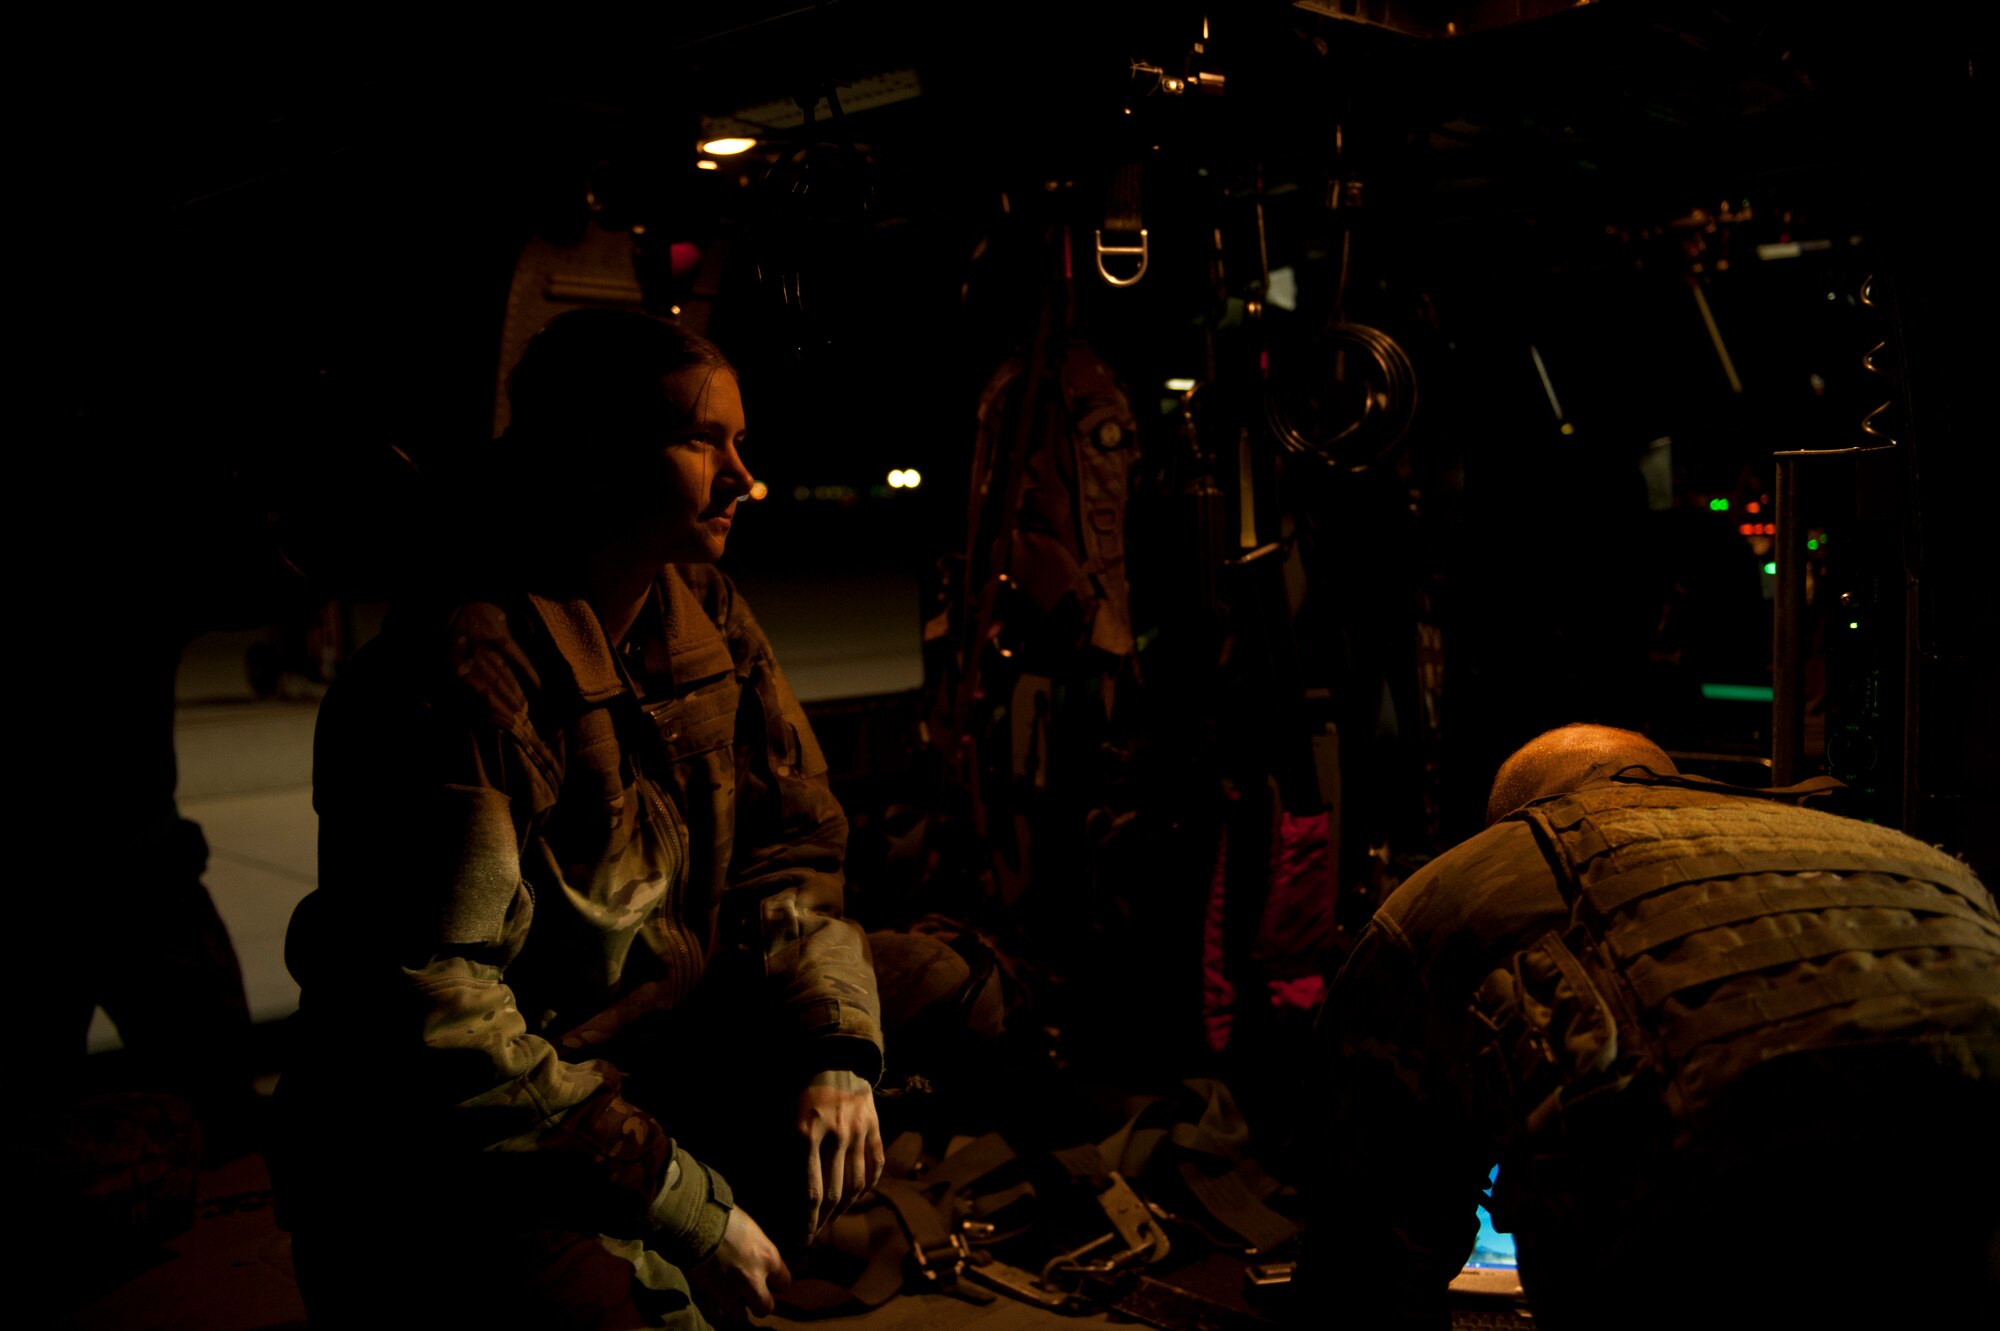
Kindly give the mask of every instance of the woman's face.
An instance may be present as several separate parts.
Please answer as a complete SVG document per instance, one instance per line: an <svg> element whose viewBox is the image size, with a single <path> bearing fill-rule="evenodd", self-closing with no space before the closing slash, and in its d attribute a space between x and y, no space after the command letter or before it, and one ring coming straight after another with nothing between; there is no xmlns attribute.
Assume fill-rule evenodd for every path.
<svg viewBox="0 0 2000 1331"><path fill-rule="evenodd" d="M686 413L659 442L658 463L645 468L629 498L640 507L650 544L664 563L704 563L716 561L724 551L738 500L748 493L754 481L739 453L746 427L740 390L733 372L698 366L662 381L669 403L686 407Z"/></svg>

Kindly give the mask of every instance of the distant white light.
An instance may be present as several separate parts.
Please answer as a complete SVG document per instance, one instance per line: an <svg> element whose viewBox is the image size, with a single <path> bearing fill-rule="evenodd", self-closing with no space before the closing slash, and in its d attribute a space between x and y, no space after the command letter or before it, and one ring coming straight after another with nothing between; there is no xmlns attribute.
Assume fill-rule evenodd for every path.
<svg viewBox="0 0 2000 1331"><path fill-rule="evenodd" d="M709 140L700 145L700 151L716 156L728 156L742 153L756 146L758 140L747 137L726 137Z"/></svg>
<svg viewBox="0 0 2000 1331"><path fill-rule="evenodd" d="M1179 377L1165 380L1165 386L1168 391L1177 392L1191 392L1197 385L1197 380L1193 378Z"/></svg>
<svg viewBox="0 0 2000 1331"><path fill-rule="evenodd" d="M1288 266L1271 270L1266 295L1270 305L1287 310L1295 310L1297 305L1297 286L1295 270Z"/></svg>
<svg viewBox="0 0 2000 1331"><path fill-rule="evenodd" d="M891 488L915 488L921 483L920 473L914 469L897 469L889 472L887 478L888 483Z"/></svg>

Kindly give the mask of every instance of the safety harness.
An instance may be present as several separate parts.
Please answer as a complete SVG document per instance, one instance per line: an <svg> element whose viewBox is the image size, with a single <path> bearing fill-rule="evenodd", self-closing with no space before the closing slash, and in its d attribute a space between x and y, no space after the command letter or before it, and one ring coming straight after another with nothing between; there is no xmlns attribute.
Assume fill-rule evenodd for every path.
<svg viewBox="0 0 2000 1331"><path fill-rule="evenodd" d="M1167 1228L1179 1228L1208 1247L1245 1260L1282 1249L1299 1227L1269 1204L1283 1189L1247 1155L1248 1130L1225 1086L1192 1079L1171 1096L1144 1097L1130 1102L1131 1118L1103 1142L1023 1155L997 1133L954 1139L940 1158L927 1155L919 1133L905 1132L891 1144L882 1178L863 1205L836 1222L779 1302L788 1313L817 1316L876 1308L900 1292L939 1292L982 1303L1002 1295L1064 1313L1113 1306L1157 1326L1225 1325L1247 1315L1151 1275L1175 1250Z"/></svg>

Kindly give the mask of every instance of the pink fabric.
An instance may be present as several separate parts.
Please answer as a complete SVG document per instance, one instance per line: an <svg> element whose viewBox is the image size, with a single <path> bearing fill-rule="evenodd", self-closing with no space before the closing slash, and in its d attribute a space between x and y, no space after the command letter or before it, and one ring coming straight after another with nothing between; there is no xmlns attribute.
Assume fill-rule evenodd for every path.
<svg viewBox="0 0 2000 1331"><path fill-rule="evenodd" d="M1254 956L1268 974L1290 978L1315 973L1333 938L1337 872L1329 854L1328 815L1325 811L1296 817L1280 811L1274 831L1270 889L1264 905Z"/></svg>
<svg viewBox="0 0 2000 1331"><path fill-rule="evenodd" d="M1212 873L1203 931L1203 1016L1208 1046L1215 1052L1222 1052L1229 1043L1234 989L1224 970L1224 905L1226 870L1228 859L1228 834L1226 824L1221 831ZM1232 803L1238 798L1233 790L1228 796Z"/></svg>
<svg viewBox="0 0 2000 1331"><path fill-rule="evenodd" d="M1312 1011L1324 997L1324 982L1317 968L1333 937L1337 871L1329 852L1327 812L1296 816L1279 811L1273 828L1269 886L1253 954L1274 1008ZM1226 1049L1232 1034L1231 1010L1237 997L1224 965L1224 907L1229 845L1226 824L1218 841L1203 926L1203 1018L1207 1044L1215 1053ZM1233 790L1228 797L1233 804L1239 798Z"/></svg>
<svg viewBox="0 0 2000 1331"><path fill-rule="evenodd" d="M1273 1008L1288 1008L1306 1011L1315 1010L1325 995L1325 982L1322 976L1316 974L1288 980L1276 979L1267 982Z"/></svg>

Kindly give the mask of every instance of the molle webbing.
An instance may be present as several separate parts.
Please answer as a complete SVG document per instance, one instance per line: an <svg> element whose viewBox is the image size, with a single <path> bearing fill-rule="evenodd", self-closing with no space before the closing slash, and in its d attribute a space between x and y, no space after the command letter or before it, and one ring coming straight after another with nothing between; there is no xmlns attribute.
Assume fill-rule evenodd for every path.
<svg viewBox="0 0 2000 1331"><path fill-rule="evenodd" d="M1885 953L1905 949L1953 947L1991 952L2000 961L2000 925L1937 921L1929 923L1851 926L1829 923L1781 937L1763 939L1712 953L1699 959L1661 963L1642 956L1629 965L1626 976L1643 1010L1659 1007L1669 996L1702 985L1796 962L1814 961L1843 952Z"/></svg>
<svg viewBox="0 0 2000 1331"><path fill-rule="evenodd" d="M2000 923L1990 894L1962 863L1899 832L1782 803L1687 787L1621 782L1587 789L1525 810L1573 906L1573 922L1601 941L1596 963L1621 977L1637 1014L1653 1013L1662 1050L1676 1062L1701 1045L1745 1035L1759 1028L1872 1000L1901 997L1923 1007L2000 994ZM1748 975L1822 962L1838 954L1885 954L1945 949L1944 965L1875 964L1794 975L1751 993L1722 992L1685 1004L1692 1010L1659 1013L1671 997ZM1784 914L1794 916L1794 932L1743 939L1722 930ZM1899 918L1826 916L1840 911L1894 911Z"/></svg>
<svg viewBox="0 0 2000 1331"><path fill-rule="evenodd" d="M1884 856L1836 852L1769 852L1745 851L1655 862L1639 869L1593 874L1587 870L1579 876L1583 895L1599 913L1608 916L1637 901L1665 889L1696 882L1769 873L1800 874L1817 872L1847 874L1871 873L1932 883L1976 903L1984 898L1969 873L1953 874L1938 865Z"/></svg>
<svg viewBox="0 0 2000 1331"><path fill-rule="evenodd" d="M1663 1044L1669 1056L1679 1060L1697 1047L1758 1028L1850 1003L1902 995L1914 999L1929 998L1942 999L1975 997L2000 999L2000 968L1907 975L1883 968L1822 977L1813 983L1770 990L1712 1003L1667 1024Z"/></svg>
<svg viewBox="0 0 2000 1331"><path fill-rule="evenodd" d="M1936 884L1969 901L1984 914L1993 910L1992 898L1963 864L1915 839L1874 825L1779 803L1671 786L1641 787L1622 782L1594 787L1527 810L1523 816L1534 825L1549 851L1568 897L1582 896L1605 918L1653 893L1688 883L1769 873L1884 874Z"/></svg>
<svg viewBox="0 0 2000 1331"><path fill-rule="evenodd" d="M1988 923L1992 917L1929 884L1862 882L1838 879L1825 883L1795 884L1741 891L1659 911L1644 921L1620 925L1606 940L1623 962L1701 931L1780 913L1837 909L1893 909L1947 917L1973 923ZM1702 884L1686 884L1689 894L1701 889Z"/></svg>

